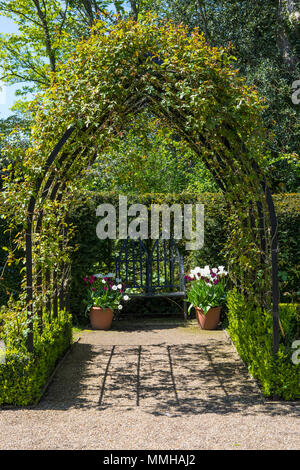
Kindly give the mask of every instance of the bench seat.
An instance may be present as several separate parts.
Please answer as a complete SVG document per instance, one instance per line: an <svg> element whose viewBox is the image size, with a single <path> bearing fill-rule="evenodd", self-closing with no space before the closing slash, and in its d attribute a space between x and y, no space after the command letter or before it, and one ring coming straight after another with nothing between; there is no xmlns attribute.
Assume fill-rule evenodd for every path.
<svg viewBox="0 0 300 470"><path fill-rule="evenodd" d="M150 298L155 297L185 297L186 295L186 293L182 291L183 292L163 292L145 293L141 293L129 294L129 297L146 297Z"/></svg>
<svg viewBox="0 0 300 470"><path fill-rule="evenodd" d="M184 266L184 261L172 237L170 240L160 239L156 240L151 246L146 246L141 239L136 240L128 238L123 242L119 255L116 259L116 278L123 279L126 288L142 289L144 292L128 294L130 298L142 298L146 299L155 298L177 299L186 297L185 287ZM187 318L187 303L184 301L183 309L185 321ZM167 288L171 291L166 292Z"/></svg>

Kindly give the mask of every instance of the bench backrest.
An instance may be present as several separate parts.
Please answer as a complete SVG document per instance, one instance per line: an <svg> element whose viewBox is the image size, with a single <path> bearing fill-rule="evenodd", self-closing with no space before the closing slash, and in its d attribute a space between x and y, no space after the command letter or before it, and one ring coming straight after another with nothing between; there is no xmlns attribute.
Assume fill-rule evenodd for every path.
<svg viewBox="0 0 300 470"><path fill-rule="evenodd" d="M123 243L119 255L116 259L116 277L121 279L125 283L127 288L135 288L142 289L149 294L161 291L168 292L177 291L184 292L185 288L184 273L184 264L183 257L180 253L174 239L167 240L159 239L150 245L147 240L147 245L140 239L136 240L127 238Z"/></svg>

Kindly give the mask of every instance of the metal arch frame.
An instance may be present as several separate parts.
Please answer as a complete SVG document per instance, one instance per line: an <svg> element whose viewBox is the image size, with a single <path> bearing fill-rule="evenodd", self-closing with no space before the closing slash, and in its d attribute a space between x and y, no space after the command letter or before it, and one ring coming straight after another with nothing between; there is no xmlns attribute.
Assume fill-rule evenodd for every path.
<svg viewBox="0 0 300 470"><path fill-rule="evenodd" d="M54 148L43 167L42 176L37 179L34 189L34 192L30 199L27 210L26 241L25 245L26 255L26 288L27 300L28 318L31 319L33 314L32 301L33 303L33 258L32 254L33 226L33 218L38 194L45 180L47 173L64 146L75 130L75 126L72 126L67 129ZM264 179L261 183L269 213L271 233L271 247L272 269L272 297L273 305L272 309L273 317L273 351L275 355L278 352L279 346L279 317L278 313L279 299L278 266L278 223L273 200L270 190ZM206 160L204 163L214 176L219 186L223 192L227 192L227 188L224 186L222 178L212 169ZM29 351L33 351L33 333L31 328L28 337L27 345ZM44 188L43 197L48 197L49 189L51 185L48 180ZM140 97L136 97L133 108L144 103L146 97L143 97L142 102L137 102ZM251 168L260 176L259 169L254 166ZM189 142L193 149L193 142ZM165 110L160 109L163 115ZM204 140L202 145L207 145Z"/></svg>
<svg viewBox="0 0 300 470"><path fill-rule="evenodd" d="M26 264L26 295L27 303L28 319L31 320L33 313L33 308L32 304L33 300L33 258L32 253L33 217L36 204L36 198L35 194L37 195L42 185L47 173L54 162L57 156L75 129L75 126L70 126L65 132L51 153L44 167L43 166L42 176L38 178L35 185L34 192L30 199L27 210L25 242ZM27 339L27 346L29 351L33 351L33 337L32 322L29 322L30 327Z"/></svg>
<svg viewBox="0 0 300 470"><path fill-rule="evenodd" d="M33 312L32 304L33 300L33 233L33 217L37 200L37 196L45 181L42 191L42 198L44 199L48 198L53 201L55 199L61 183L57 182L52 192L50 193L51 186L55 180L53 170L45 182L46 177L56 158L62 150L67 141L68 141L76 128L75 126L70 126L65 132L56 145L47 160L42 170L42 176L37 179L35 185L33 194L30 199L27 210L25 241L26 269L26 301L29 321L32 318ZM27 348L31 353L33 350L33 333L32 322L29 322L29 332L27 338ZM43 212L40 211L37 222L37 228L41 230L43 218ZM62 164L67 159L69 155L63 153L58 161ZM76 158L70 161L67 169L69 170ZM103 121L104 123L108 115L104 111ZM39 275L36 283L42 283L42 279ZM81 130L84 131L88 131L87 126Z"/></svg>

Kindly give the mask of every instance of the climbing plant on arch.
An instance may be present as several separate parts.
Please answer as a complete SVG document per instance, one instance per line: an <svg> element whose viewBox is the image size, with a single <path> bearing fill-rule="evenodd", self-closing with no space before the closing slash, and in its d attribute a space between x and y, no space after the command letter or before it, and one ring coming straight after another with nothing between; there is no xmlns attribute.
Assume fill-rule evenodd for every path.
<svg viewBox="0 0 300 470"><path fill-rule="evenodd" d="M62 306L66 305L68 277L68 227L66 215L82 171L115 140L125 133L135 115L147 106L166 125L173 129L193 151L196 158L201 158L223 193L228 205L230 234L227 253L231 277L241 291L273 314L273 352L277 353L279 340L277 262L277 222L271 195L264 176L265 133L260 116L263 105L254 89L249 87L234 68L234 59L226 50L208 47L202 34L195 30L191 32L183 25L161 22L150 14L141 22L137 23L130 19L109 27L101 21L95 25L89 40L80 42L68 63L62 64L52 80L52 88L37 98L36 119L32 137L32 146L27 152L22 170L22 185L7 185L7 200L12 204L14 221L23 224L26 247L26 293L25 299L29 322L28 349L33 349L33 319L36 314L41 318L43 309L52 307L55 316L58 303Z"/></svg>

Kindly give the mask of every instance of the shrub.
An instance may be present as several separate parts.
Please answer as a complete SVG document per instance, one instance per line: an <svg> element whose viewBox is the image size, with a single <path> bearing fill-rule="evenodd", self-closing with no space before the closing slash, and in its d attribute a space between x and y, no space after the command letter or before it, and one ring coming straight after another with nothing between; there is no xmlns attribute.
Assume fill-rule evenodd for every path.
<svg viewBox="0 0 300 470"><path fill-rule="evenodd" d="M228 317L229 322L228 331L230 336L242 360L247 364L250 374L258 380L265 396L271 396L275 395L286 400L300 399L300 365L293 364L292 359L293 351L292 344L299 333L299 306L292 304L281 304L279 312L282 330L279 349L277 357L274 357L272 349L272 314L254 306L248 299L246 299L234 289L227 295Z"/></svg>
<svg viewBox="0 0 300 470"><path fill-rule="evenodd" d="M17 230L13 231L9 229L7 223L2 219L0 219L0 306L7 303L8 299L11 294L17 298L20 291L21 278L20 271L20 264L13 263L9 264L8 259L9 250L12 246L15 235L16 237ZM19 252L15 252L14 254L16 258L18 258Z"/></svg>
<svg viewBox="0 0 300 470"><path fill-rule="evenodd" d="M21 311L16 308L14 311L2 307L0 316L1 322L0 339L2 339L6 346L5 357L5 363L0 364L0 405L6 404L23 406L32 404L40 398L44 385L51 374L58 360L68 348L72 341L72 327L71 316L64 311L59 311L57 318L53 319L48 315L44 314L43 323L43 331L39 332L39 324L37 320L34 323L34 350L30 354L26 349L26 338L28 331L28 327L26 317L26 312Z"/></svg>

